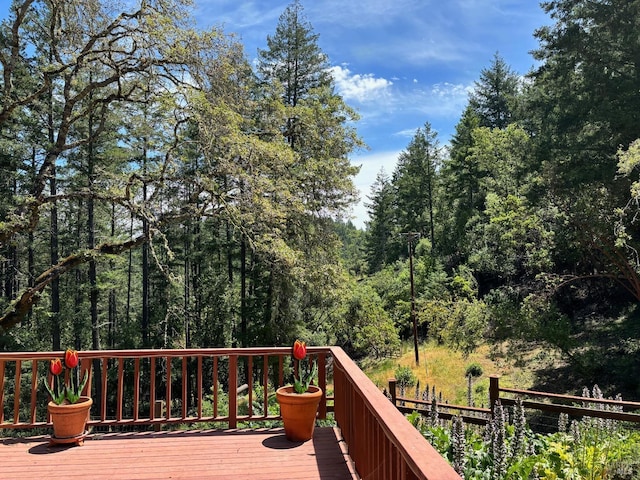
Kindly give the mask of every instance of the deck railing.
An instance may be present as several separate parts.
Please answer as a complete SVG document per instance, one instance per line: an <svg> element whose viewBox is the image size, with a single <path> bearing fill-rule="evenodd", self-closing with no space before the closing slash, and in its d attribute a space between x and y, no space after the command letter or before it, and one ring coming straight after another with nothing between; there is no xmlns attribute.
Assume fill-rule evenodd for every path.
<svg viewBox="0 0 640 480"><path fill-rule="evenodd" d="M84 390L94 399L89 426L104 427L150 425L218 423L233 428L282 419L279 415L269 412L268 405L274 403L275 390L289 381L291 371L290 348L268 348L80 351L81 373L88 371L91 378ZM309 347L310 357L318 361L318 384L324 391L317 418L326 419L327 412L334 411L336 423L341 430L357 472L366 480L435 480L459 479L458 475L339 347ZM62 352L0 353L0 429L30 429L51 426L45 407L49 399L43 384L43 378L51 381L48 371L50 358L62 357Z"/></svg>
<svg viewBox="0 0 640 480"><path fill-rule="evenodd" d="M89 426L98 427L200 423L214 423L227 424L228 428L236 428L239 422L278 420L278 415L269 414L268 405L274 403L275 387L285 384L290 348L260 348L256 349L202 349L83 351L79 353L82 377L87 370L90 378L83 393L92 396L95 404ZM4 405L0 413L0 429L15 428L24 429L50 426L50 420L46 415L47 394L42 381L51 379L48 369L50 359L63 356L61 352L28 353L0 353L0 404ZM327 349L310 348L310 355L319 362L319 386L326 392L326 378ZM319 418L326 418L327 397L324 393L319 410ZM255 386L260 386L261 394L257 399ZM28 411L21 406L25 403L29 405ZM14 408L6 408L11 402ZM17 371L20 381L16 382Z"/></svg>

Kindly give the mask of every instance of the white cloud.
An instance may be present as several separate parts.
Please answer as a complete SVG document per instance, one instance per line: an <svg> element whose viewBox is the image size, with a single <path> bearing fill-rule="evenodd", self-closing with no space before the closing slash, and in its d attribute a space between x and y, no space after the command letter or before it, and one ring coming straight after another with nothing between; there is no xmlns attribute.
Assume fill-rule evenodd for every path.
<svg viewBox="0 0 640 480"><path fill-rule="evenodd" d="M429 86L417 84L410 82L399 82L385 88L384 95L370 95L369 101L361 106L360 112L364 121L368 122L374 119L380 119L393 115L399 118L408 118L416 115L422 118L421 123L427 120L434 122L438 119L458 119L467 105L469 93L473 90L473 84L436 83Z"/></svg>
<svg viewBox="0 0 640 480"><path fill-rule="evenodd" d="M352 208L353 224L359 228L364 228L366 220L368 222L368 215L365 203L369 203L369 197L371 193L371 187L382 168L386 174L390 176L395 169L398 157L402 151L386 151L373 154L359 156L352 159L353 165L361 165L360 171L356 177L354 182L356 187L360 193L360 201Z"/></svg>
<svg viewBox="0 0 640 480"><path fill-rule="evenodd" d="M415 128L411 128L402 130L394 133L393 135L396 136L410 139L414 137L417 131L418 126Z"/></svg>
<svg viewBox="0 0 640 480"><path fill-rule="evenodd" d="M329 68L332 74L339 92L345 100L354 100L363 103L370 99L378 97L382 94L386 94L393 83L392 81L382 78L377 78L372 74L353 74L349 69L344 66L336 66Z"/></svg>

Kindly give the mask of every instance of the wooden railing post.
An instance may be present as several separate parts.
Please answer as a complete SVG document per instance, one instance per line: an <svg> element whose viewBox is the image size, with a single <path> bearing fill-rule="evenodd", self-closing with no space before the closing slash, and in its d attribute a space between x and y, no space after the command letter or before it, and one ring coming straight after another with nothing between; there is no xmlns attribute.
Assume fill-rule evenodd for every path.
<svg viewBox="0 0 640 480"><path fill-rule="evenodd" d="M396 386L397 382L395 378L390 378L388 382L389 386L389 393L391 397L391 401L394 406L396 406Z"/></svg>
<svg viewBox="0 0 640 480"><path fill-rule="evenodd" d="M490 408L493 414L494 409L495 405L500 399L499 376L494 374L490 376L490 386L489 390Z"/></svg>
<svg viewBox="0 0 640 480"><path fill-rule="evenodd" d="M321 401L318 410L318 418L324 420L327 416L327 395L326 388L327 390L326 373L326 353L321 353L317 355L318 375L318 386L322 389L323 393Z"/></svg>
<svg viewBox="0 0 640 480"><path fill-rule="evenodd" d="M237 398L238 378L238 357L235 355L229 355L229 369L228 402L228 428L233 429L237 428L237 404L238 396Z"/></svg>

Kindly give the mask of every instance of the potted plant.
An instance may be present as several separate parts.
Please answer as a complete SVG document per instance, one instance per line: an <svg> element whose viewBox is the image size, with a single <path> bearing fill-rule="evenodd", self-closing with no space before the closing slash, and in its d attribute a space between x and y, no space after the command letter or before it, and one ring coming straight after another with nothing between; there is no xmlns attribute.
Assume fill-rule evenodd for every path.
<svg viewBox="0 0 640 480"><path fill-rule="evenodd" d="M317 372L317 364L308 359L305 367L302 363L307 354L305 341L296 340L292 348L292 355L294 363L294 385L280 387L276 392L276 397L280 406L281 416L284 424L285 434L288 440L296 442L303 442L312 438L316 419L318 406L323 394L322 390L311 383Z"/></svg>
<svg viewBox="0 0 640 480"><path fill-rule="evenodd" d="M84 371L84 377L80 380L78 351L71 349L66 349L63 359L57 358L51 360L49 370L53 378L51 383L44 379L45 387L52 399L48 404L48 411L52 421L54 433L51 439L51 444L61 444L72 443L81 444L86 434L86 424L89 418L90 408L93 402L91 397L83 396L82 392L88 380L88 371Z"/></svg>

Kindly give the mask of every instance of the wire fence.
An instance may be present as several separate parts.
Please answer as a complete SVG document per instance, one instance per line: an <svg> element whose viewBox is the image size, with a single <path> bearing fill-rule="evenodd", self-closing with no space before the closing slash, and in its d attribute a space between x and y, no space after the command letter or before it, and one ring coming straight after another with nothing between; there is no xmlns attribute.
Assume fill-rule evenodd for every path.
<svg viewBox="0 0 640 480"><path fill-rule="evenodd" d="M570 420L586 417L624 422L635 428L640 428L640 402L623 401L619 396L615 399L605 398L596 386L590 391L585 389L582 396L564 395L552 393L500 387L499 376L493 374L490 378L489 399L489 408L450 404L437 395L435 388L422 392L416 391L414 397L406 396L405 388L394 379L390 379L387 395L395 406L403 413L411 413L415 411L426 417L437 417L446 420L459 416L467 424L485 425L491 421L493 410L498 403L504 407L513 407L519 399L527 413L527 420L531 430L547 433L557 431L562 418Z"/></svg>

